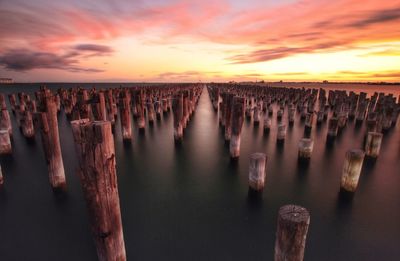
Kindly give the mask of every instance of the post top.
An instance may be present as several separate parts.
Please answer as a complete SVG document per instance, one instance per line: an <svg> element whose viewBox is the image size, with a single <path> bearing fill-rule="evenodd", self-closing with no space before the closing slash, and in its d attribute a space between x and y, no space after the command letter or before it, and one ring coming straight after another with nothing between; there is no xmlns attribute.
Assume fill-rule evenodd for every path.
<svg viewBox="0 0 400 261"><path fill-rule="evenodd" d="M283 205L279 210L279 217L284 220L291 222L300 223L308 223L310 219L310 215L307 209L303 207L296 205Z"/></svg>

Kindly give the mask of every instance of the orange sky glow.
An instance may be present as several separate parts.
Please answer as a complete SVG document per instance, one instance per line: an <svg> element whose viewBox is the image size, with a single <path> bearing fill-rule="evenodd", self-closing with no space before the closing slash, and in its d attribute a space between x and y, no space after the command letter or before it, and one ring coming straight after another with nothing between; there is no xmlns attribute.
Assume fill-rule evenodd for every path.
<svg viewBox="0 0 400 261"><path fill-rule="evenodd" d="M35 1L21 0L0 0L0 77L9 77L22 82L47 81L89 82L138 82L239 81L263 80L268 81L375 81L400 82L400 1L358 1L354 0L322 1L277 1L267 0L241 1L237 0L205 1L196 0L182 1L162 1L158 0L140 1L94 1L82 0L62 1L39 0Z"/></svg>

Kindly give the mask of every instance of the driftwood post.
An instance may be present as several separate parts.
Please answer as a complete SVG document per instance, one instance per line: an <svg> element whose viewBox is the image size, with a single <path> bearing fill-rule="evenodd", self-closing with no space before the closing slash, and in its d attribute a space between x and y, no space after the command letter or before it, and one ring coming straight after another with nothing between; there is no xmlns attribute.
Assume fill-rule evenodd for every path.
<svg viewBox="0 0 400 261"><path fill-rule="evenodd" d="M114 142L112 134L111 123L108 121L100 121L90 122L86 119L71 122L77 152L79 161L79 174L89 214L90 224L96 247L98 257L100 261L122 261L126 260L125 246L124 242L118 190L117 182L115 154Z"/></svg>
<svg viewBox="0 0 400 261"><path fill-rule="evenodd" d="M45 154L49 174L49 178L51 185L54 189L64 189L66 186L66 182L62 157L59 135L56 104L54 96L49 96L52 94L46 90L43 93L44 97L42 98L44 99L42 104L43 108L41 108L42 112L37 113L37 118L40 128L43 147Z"/></svg>
<svg viewBox="0 0 400 261"><path fill-rule="evenodd" d="M275 252L274 261L301 261L303 260L306 241L307 234L310 221L310 216L308 211L304 208L299 206L293 205L285 205L279 209L276 237L275 248Z"/></svg>
<svg viewBox="0 0 400 261"><path fill-rule="evenodd" d="M308 159L310 158L313 150L313 147L314 143L312 139L307 138L303 138L299 141L298 150L298 156L299 158Z"/></svg>

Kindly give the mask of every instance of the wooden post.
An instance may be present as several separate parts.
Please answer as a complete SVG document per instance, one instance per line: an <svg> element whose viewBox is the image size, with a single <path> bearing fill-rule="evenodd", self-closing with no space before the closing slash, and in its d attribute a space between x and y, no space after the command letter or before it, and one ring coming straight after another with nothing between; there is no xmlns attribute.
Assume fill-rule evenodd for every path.
<svg viewBox="0 0 400 261"><path fill-rule="evenodd" d="M357 188L358 182L362 167L365 154L364 151L358 149L354 149L346 152L345 160L342 174L341 183L341 188L347 191L351 192L355 192L356 188Z"/></svg>
<svg viewBox="0 0 400 261"><path fill-rule="evenodd" d="M183 96L184 95L180 94L174 97L172 102L172 106L174 121L173 119L174 125L174 137L175 141L179 141L182 140L183 136L183 122L182 124L183 118Z"/></svg>
<svg viewBox="0 0 400 261"><path fill-rule="evenodd" d="M56 104L54 96L50 96L50 93L44 93L44 101L41 108L43 112L37 113L37 120L40 127L43 147L45 154L49 175L50 183L53 189L65 189L66 185L66 181L65 177L64 168L60 143L58 125Z"/></svg>
<svg viewBox="0 0 400 261"><path fill-rule="evenodd" d="M120 93L119 107L120 109L120 119L121 125L122 137L124 141L131 141L132 137L132 126L131 122L130 103L130 93L126 90Z"/></svg>
<svg viewBox="0 0 400 261"><path fill-rule="evenodd" d="M249 184L250 188L256 191L261 191L264 187L266 173L266 169L267 157L265 153L254 153L250 155L249 172Z"/></svg>
<svg viewBox="0 0 400 261"><path fill-rule="evenodd" d="M1 165L0 166L0 188L3 186L4 182L4 178L3 177Z"/></svg>
<svg viewBox="0 0 400 261"><path fill-rule="evenodd" d="M308 229L310 222L310 215L308 211L304 208L300 206L292 205L285 205L279 209L277 226L274 261L302 261L304 257L304 253Z"/></svg>
<svg viewBox="0 0 400 261"><path fill-rule="evenodd" d="M27 138L34 138L35 134L35 133L32 116L31 112L27 110L26 110L21 113L21 127L23 135Z"/></svg>
<svg viewBox="0 0 400 261"><path fill-rule="evenodd" d="M10 116L8 111L7 108L2 108L0 114L0 129L5 129L9 131L10 136L12 136L12 126Z"/></svg>
<svg viewBox="0 0 400 261"><path fill-rule="evenodd" d="M10 137L9 131L6 129L0 129L0 155L12 154L12 149Z"/></svg>
<svg viewBox="0 0 400 261"><path fill-rule="evenodd" d="M231 94L226 94L225 113L225 140L228 141L230 140L232 131L232 125L231 127L232 117L232 109L233 97L235 97Z"/></svg>
<svg viewBox="0 0 400 261"><path fill-rule="evenodd" d="M144 129L145 127L144 107L144 98L143 91L140 90L135 92L135 103L137 111L138 119L137 121L139 129Z"/></svg>
<svg viewBox="0 0 400 261"><path fill-rule="evenodd" d="M299 158L308 159L310 158L313 150L313 145L314 143L312 139L306 138L302 138L299 143L298 147L299 151L298 152L298 156Z"/></svg>
<svg viewBox="0 0 400 261"><path fill-rule="evenodd" d="M125 246L124 242L117 181L114 143L110 121L100 121L90 122L86 119L71 122L79 163L79 168L78 172L80 177L81 183L89 214L89 220L97 251L97 254L100 261L122 261L126 260Z"/></svg>
<svg viewBox="0 0 400 261"><path fill-rule="evenodd" d="M12 112L15 113L17 101L16 103L16 95L14 94L9 94L8 96Z"/></svg>
<svg viewBox="0 0 400 261"><path fill-rule="evenodd" d="M91 102L92 107L92 111L94 119L94 120L99 121L103 121L107 120L107 113L106 109L105 98L104 93L100 91L99 93L94 94Z"/></svg>
<svg viewBox="0 0 400 261"><path fill-rule="evenodd" d="M380 151L383 135L382 133L372 132L368 132L367 140L365 146L365 151L367 156L375 158L378 157Z"/></svg>
<svg viewBox="0 0 400 261"><path fill-rule="evenodd" d="M231 158L238 158L240 154L240 148L241 132L244 120L245 114L245 99L241 97L234 97L233 100L233 106L232 117L231 128L232 130L230 142L230 154Z"/></svg>
<svg viewBox="0 0 400 261"><path fill-rule="evenodd" d="M329 120L328 127L328 137L335 137L337 136L338 128L338 119L336 118L332 118Z"/></svg>
<svg viewBox="0 0 400 261"><path fill-rule="evenodd" d="M280 124L278 125L277 140L280 141L284 141L286 134L286 125L284 124Z"/></svg>

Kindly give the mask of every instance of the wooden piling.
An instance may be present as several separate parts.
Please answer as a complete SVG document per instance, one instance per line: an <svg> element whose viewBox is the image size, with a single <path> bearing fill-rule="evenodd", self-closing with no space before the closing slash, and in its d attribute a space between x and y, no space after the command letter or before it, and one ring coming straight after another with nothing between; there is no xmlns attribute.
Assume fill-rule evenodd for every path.
<svg viewBox="0 0 400 261"><path fill-rule="evenodd" d="M9 131L6 129L0 129L0 155L3 155L12 154L12 149L10 137Z"/></svg>
<svg viewBox="0 0 400 261"><path fill-rule="evenodd" d="M279 209L277 226L274 261L302 261L304 257L305 246L308 229L310 222L310 215L308 211L304 208L300 206L292 205L285 205Z"/></svg>
<svg viewBox="0 0 400 261"><path fill-rule="evenodd" d="M284 141L286 134L286 125L282 123L278 125L277 138L278 141Z"/></svg>
<svg viewBox="0 0 400 261"><path fill-rule="evenodd" d="M173 116L174 128L174 137L175 141L179 141L182 140L183 136L183 94L179 94L174 96L172 103Z"/></svg>
<svg viewBox="0 0 400 261"><path fill-rule="evenodd" d="M356 190L358 183L363 163L365 154L364 151L358 149L354 149L346 152L341 181L341 188L345 190L350 192L354 192Z"/></svg>
<svg viewBox="0 0 400 261"><path fill-rule="evenodd" d="M130 103L130 93L126 90L120 93L119 107L120 109L120 119L121 125L122 137L124 141L131 141L132 137L132 126L131 122Z"/></svg>
<svg viewBox="0 0 400 261"><path fill-rule="evenodd" d="M100 261L122 261L126 260L125 246L124 242L119 197L117 180L114 142L111 127L110 121L99 121L91 122L87 119L71 122L79 163L79 174L83 191L89 214L89 220L97 251L97 254Z"/></svg>
<svg viewBox="0 0 400 261"><path fill-rule="evenodd" d="M368 132L368 134L365 146L365 151L367 156L375 158L378 157L380 151L383 135L382 133L374 132Z"/></svg>
<svg viewBox="0 0 400 261"><path fill-rule="evenodd" d="M303 138L299 141L298 150L298 157L300 158L307 159L311 158L311 156L313 149L314 141L311 139L307 138Z"/></svg>
<svg viewBox="0 0 400 261"><path fill-rule="evenodd" d="M240 148L241 132L244 120L245 114L245 99L241 97L234 97L233 100L232 118L231 127L232 130L230 142L230 154L231 158L238 158L240 154Z"/></svg>
<svg viewBox="0 0 400 261"><path fill-rule="evenodd" d="M259 191L263 189L265 184L266 169L267 157L265 153L254 153L250 155L249 170L249 184L250 188L256 191Z"/></svg>
<svg viewBox="0 0 400 261"><path fill-rule="evenodd" d="M62 157L58 127L57 112L56 104L54 96L50 96L50 93L43 93L43 101L41 109L42 112L38 112L36 115L37 119L40 129L43 147L45 154L47 164L50 183L53 189L65 189L66 185L66 182Z"/></svg>

